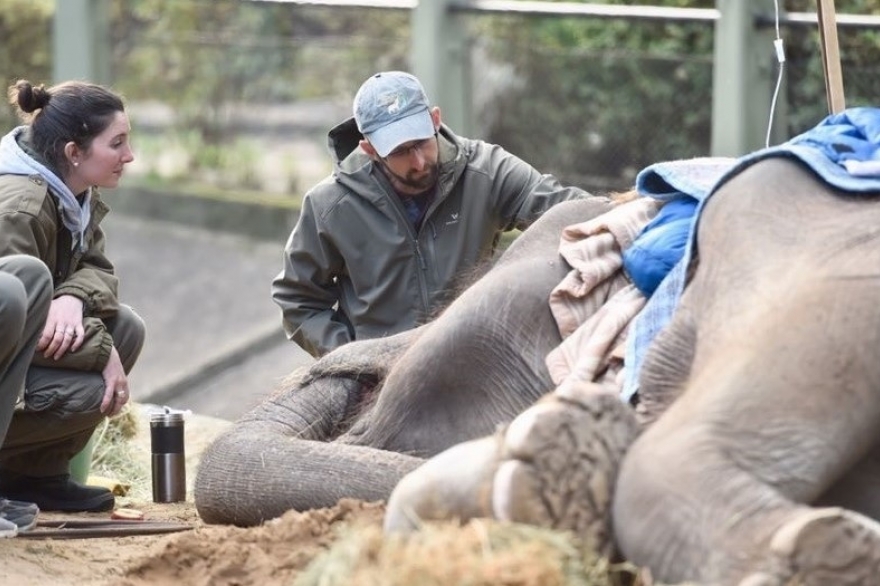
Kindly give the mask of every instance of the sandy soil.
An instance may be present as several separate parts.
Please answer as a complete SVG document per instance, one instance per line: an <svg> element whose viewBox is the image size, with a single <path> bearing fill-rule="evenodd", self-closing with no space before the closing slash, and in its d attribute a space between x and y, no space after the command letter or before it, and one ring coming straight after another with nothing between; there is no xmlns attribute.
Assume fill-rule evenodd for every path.
<svg viewBox="0 0 880 586"><path fill-rule="evenodd" d="M303 513L291 512L258 528L244 528L205 525L200 519L190 496L187 502L162 504L122 497L117 499L117 507L134 508L143 512L146 520L184 524L189 529L169 534L88 538L0 539L0 586L182 586L210 586L289 585L314 557L334 541L337 528L350 522L381 523L382 505L343 500L334 508ZM186 423L187 471L190 486L200 453L215 436L230 424L225 421L194 416ZM43 521L70 519L109 519L109 513L79 514L44 513L39 517ZM139 433L135 441L145 444L138 452L148 459L148 433Z"/></svg>
<svg viewBox="0 0 880 586"><path fill-rule="evenodd" d="M224 526L206 526L199 519L191 502L172 504L143 503L139 508L149 520L167 520L192 526L190 530L164 535L74 539L11 539L0 542L3 562L0 568L0 584L12 586L202 586L290 585L318 553L322 552L336 539L336 528L351 522L381 523L382 506L355 501L342 501L334 508L301 513L292 511L260 527L248 529ZM60 515L45 513L42 519L107 518L98 514Z"/></svg>

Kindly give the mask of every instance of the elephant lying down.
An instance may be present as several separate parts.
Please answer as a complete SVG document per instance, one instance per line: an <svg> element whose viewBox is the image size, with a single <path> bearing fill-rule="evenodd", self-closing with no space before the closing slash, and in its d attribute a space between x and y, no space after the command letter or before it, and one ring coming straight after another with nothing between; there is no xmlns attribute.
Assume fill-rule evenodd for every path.
<svg viewBox="0 0 880 586"><path fill-rule="evenodd" d="M576 529L607 553L613 544L630 561L649 568L658 581L750 586L791 584L875 584L880 572L880 474L877 450L880 437L880 273L880 194L852 197L828 188L796 162L770 158L752 166L723 185L705 206L697 236L698 262L673 320L653 344L641 373L640 397L654 421L637 435L632 409L601 389L565 397L550 395L515 419L503 434L488 435L551 389L542 358L559 340L545 304L548 292L564 271L554 254L556 222L574 223L602 211L606 203L580 202L581 210L557 208L510 249L507 259L467 291L434 322L403 337L345 347L316 364L317 369L244 418L206 452L196 482L196 504L205 521L253 524L292 508L324 507L343 496L389 499L386 527L406 527L417 518L485 515Z"/></svg>
<svg viewBox="0 0 880 586"><path fill-rule="evenodd" d="M316 362L308 372L297 373L273 396L245 416L211 445L202 458L195 484L195 502L205 522L256 525L292 508L300 510L331 506L344 497L374 500L387 498L401 477L435 454L458 443L492 433L498 424L509 421L553 387L543 358L562 340L547 303L550 292L569 270L557 252L561 228L575 221L596 217L612 208L608 199L598 197L556 205L522 235L507 250L487 274L457 298L437 319L415 330L384 339L349 343Z"/></svg>
<svg viewBox="0 0 880 586"><path fill-rule="evenodd" d="M715 585L761 586L846 584L868 586L880 583L880 470L878 448L880 424L880 193L849 195L830 189L797 162L772 157L749 168L723 185L707 203L698 226L696 249L699 260L672 321L652 345L640 374L640 395L644 429L625 453L616 478L614 457L628 433L625 424L630 408L595 389L580 396L547 396L515 419L503 436L467 442L445 451L403 479L389 499L386 528L407 528L409 517L438 518L435 494L463 504L451 511L539 523L576 530L607 552L611 534L619 552L663 583L692 582ZM594 493L573 491L571 479L602 485L601 480L582 471L599 469L613 492L609 531L602 525L608 518L607 501L583 498ZM481 484L474 489L455 477L459 462L468 462Z"/></svg>

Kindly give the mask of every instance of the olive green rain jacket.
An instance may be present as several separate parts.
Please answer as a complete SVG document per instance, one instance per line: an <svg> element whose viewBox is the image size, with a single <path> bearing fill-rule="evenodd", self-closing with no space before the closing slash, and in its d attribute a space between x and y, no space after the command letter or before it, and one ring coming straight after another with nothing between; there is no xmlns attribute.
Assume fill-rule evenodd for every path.
<svg viewBox="0 0 880 586"><path fill-rule="evenodd" d="M437 190L418 231L407 216L403 205L383 173L357 145L362 138L352 117L330 131L329 142L335 172L305 194L299 219L287 242L283 257L283 269L272 283L272 298L280 306L286 335L316 357L351 341L381 337L410 329L424 322L451 298L458 278L492 256L501 232L526 228L551 206L563 201L591 196L581 189L561 185L555 177L541 174L530 165L496 145L458 137L443 125L439 133L440 165Z"/></svg>
<svg viewBox="0 0 880 586"><path fill-rule="evenodd" d="M54 296L71 295L83 301L85 337L83 345L75 352L68 352L59 360L46 359L39 353L35 354L33 365L89 371L102 371L110 356L113 340L100 318L112 317L118 312L117 281L113 267L104 254L104 237L99 224L108 211L106 204L100 200L96 190L92 192L92 209L90 221L84 233L85 247L73 246L73 237L60 220L56 201L49 191L47 183L40 175L22 175L0 174L0 255L25 254L39 258L47 265L53 276L55 289Z"/></svg>

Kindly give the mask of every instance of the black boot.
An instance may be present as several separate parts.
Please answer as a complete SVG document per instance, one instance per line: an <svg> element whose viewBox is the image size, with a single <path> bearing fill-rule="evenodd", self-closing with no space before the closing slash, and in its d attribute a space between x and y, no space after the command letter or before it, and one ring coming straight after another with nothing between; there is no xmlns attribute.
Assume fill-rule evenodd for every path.
<svg viewBox="0 0 880 586"><path fill-rule="evenodd" d="M70 478L69 474L45 477L36 477L13 474L3 471L0 475L0 493L4 498L33 502L43 511L88 512L108 511L113 509L115 502L112 492L106 488L81 485Z"/></svg>

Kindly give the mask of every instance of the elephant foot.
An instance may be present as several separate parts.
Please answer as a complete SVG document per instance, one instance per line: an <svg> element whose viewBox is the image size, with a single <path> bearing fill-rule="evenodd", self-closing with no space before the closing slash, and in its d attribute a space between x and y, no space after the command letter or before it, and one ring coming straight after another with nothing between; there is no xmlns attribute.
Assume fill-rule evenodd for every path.
<svg viewBox="0 0 880 586"><path fill-rule="evenodd" d="M626 451L639 432L632 409L621 402L616 395L600 391L598 386L563 395L551 393L516 418L509 426L503 436L502 460L493 478L492 495L493 515L498 519L572 531L601 555L612 556L614 551L611 524L611 501L619 467Z"/></svg>
<svg viewBox="0 0 880 586"><path fill-rule="evenodd" d="M869 586L877 584L880 573L880 523L854 512L838 508L824 508L804 511L781 527L770 540L771 571L753 573L741 582L739 586L820 586L832 584L843 586Z"/></svg>
<svg viewBox="0 0 880 586"><path fill-rule="evenodd" d="M499 439L496 435L482 438L458 444L433 457L402 478L395 487L388 500L384 522L384 531L390 532L408 533L419 529L424 521L448 520L457 519L462 522L477 517L491 517L491 509L489 499L492 475L496 468L499 456Z"/></svg>

